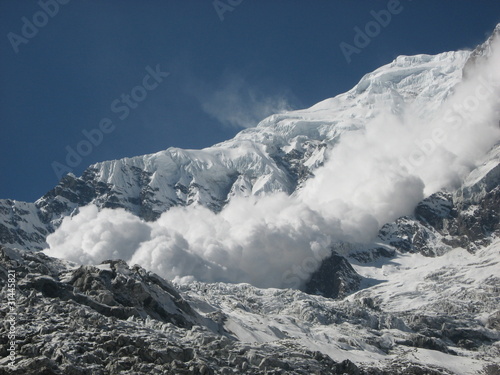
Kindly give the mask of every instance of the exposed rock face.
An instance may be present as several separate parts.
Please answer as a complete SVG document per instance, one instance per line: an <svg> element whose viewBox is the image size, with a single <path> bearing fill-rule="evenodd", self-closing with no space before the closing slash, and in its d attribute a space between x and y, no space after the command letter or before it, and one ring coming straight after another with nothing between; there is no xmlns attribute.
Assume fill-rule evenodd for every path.
<svg viewBox="0 0 500 375"><path fill-rule="evenodd" d="M15 269L17 281L16 302L18 347L16 367L9 367L4 360L0 365L0 374L210 374L226 374L237 373L258 374L271 371L285 371L291 374L313 373L324 374L337 374L343 368L358 369L353 363L345 362L339 365L327 356L317 352L311 352L297 345L245 345L239 342L216 321L199 315L171 284L139 267L129 267L121 261L104 262L100 267L79 267L47 257L43 254L1 248L0 253L0 281L4 295L7 282L7 269ZM2 344L7 344L6 324L0 327ZM2 305L0 315L5 318L9 309ZM7 357L6 345L2 345L2 357Z"/></svg>
<svg viewBox="0 0 500 375"><path fill-rule="evenodd" d="M343 257L337 254L333 254L322 262L318 270L317 270L312 274L310 279L306 284L304 291L310 294L316 294L331 298L342 298L355 291L359 290L360 283L362 278L358 275L346 258Z"/></svg>
<svg viewBox="0 0 500 375"><path fill-rule="evenodd" d="M430 244L431 241L435 242L436 238L435 233L413 217L403 217L398 219L394 222L385 224L381 229L379 233L379 238L401 252L409 252L413 253L417 252L431 256L439 255L442 250Z"/></svg>
<svg viewBox="0 0 500 375"><path fill-rule="evenodd" d="M78 212L78 208L92 203L101 208L123 208L148 221L156 220L164 212L175 206L187 206L199 203L217 213L234 196L256 195L270 191L291 193L304 181L312 175L311 170L321 165L326 144L311 140L287 153L278 147L264 151L260 149L264 147L257 143L237 160L230 160L231 156L223 153L230 153L231 149L214 150L213 155L208 155L212 160L207 164L199 163L196 153L191 154L187 151L172 149L153 155L148 155L128 160L113 161L100 163L90 167L79 177L69 174L62 178L58 185L34 203L21 202L9 200L0 200L0 243L31 250L39 250L48 247L44 239L57 228L64 217ZM268 181L261 184L260 180ZM310 159L318 160L312 163Z"/></svg>
<svg viewBox="0 0 500 375"><path fill-rule="evenodd" d="M16 275L20 280L17 284L20 289L32 290L47 298L57 298L62 301L68 301L86 306L104 316L125 319L133 317L142 318L149 316L166 323L172 323L182 327L191 327L196 318L196 314L177 292L172 285L157 276L137 266L130 268L122 261L108 261L99 266L85 266L66 268L67 264L56 262L42 253L33 253L2 249L0 256L6 261L10 257L18 259L21 263L15 267ZM6 280L7 276L4 272L1 280Z"/></svg>
<svg viewBox="0 0 500 375"><path fill-rule="evenodd" d="M491 371L500 367L491 359L499 354L498 312L499 291L492 290L499 280L493 280L474 296L469 296L470 310L488 318L482 322L460 307L462 313L456 316L449 312L439 315L435 311L445 311L445 304L414 311L389 311L382 297L367 289L345 300L334 300L293 290L259 289L246 284L235 285L194 283L179 288L139 267L130 267L121 261L105 262L101 265L81 267L37 253L1 248L0 253L0 283L4 299L7 286L7 271L14 269L16 274L16 363L14 367L7 366L7 333L10 324L0 324L1 355L0 374L237 374L279 373L284 374L448 374L455 373L442 366L422 363L417 356L431 354L450 364L458 361ZM364 353L377 358L376 364L335 358L355 353L356 358ZM0 313L5 322L10 310L3 303ZM433 275L439 285L444 284L445 274ZM316 344L321 351L306 348Z"/></svg>
<svg viewBox="0 0 500 375"><path fill-rule="evenodd" d="M438 109L453 88L476 62L490 55L492 38L472 53L462 51L433 56L400 57L386 67L366 75L353 90L306 110L271 116L255 128L244 130L231 140L203 150L169 149L155 154L98 163L87 169L81 177L66 175L55 188L34 203L0 200L0 244L9 246L0 247L0 282L2 302L14 295L15 305L1 304L0 374L241 374L500 374L500 261L500 144L493 148L456 191L440 191L419 202L413 214L383 225L374 244L347 244L348 250L327 257L305 285L305 291L255 288L247 284L197 283L175 285L144 269L113 259L98 265L81 266L28 251L45 249L47 235L55 230L66 216L77 214L80 207L93 203L100 208L122 208L147 221L154 220L173 206L202 205L218 213L232 198L279 192L294 194L326 159L326 151L346 132L363 129L367 116L378 112L377 102L391 102L398 116L405 101L422 101L421 114ZM15 365L11 367L7 358L13 311L16 315ZM429 83L433 83L432 100L420 95ZM15 290L10 286L15 273ZM384 100L372 100L379 93Z"/></svg>
<svg viewBox="0 0 500 375"><path fill-rule="evenodd" d="M245 129L232 139L202 150L186 150L171 148L154 154L97 163L91 166L79 177L69 174L62 179L57 186L34 203L0 200L0 243L24 249L35 250L46 248L45 237L59 226L63 218L77 212L78 207L93 204L100 208L122 208L148 221L156 220L162 213L175 206L202 205L217 213L234 197L258 195L280 192L292 194L302 187L304 182L326 161L328 149L337 143L343 134L362 129L366 126L366 119L384 111L387 103L392 103L394 112L399 112L404 101L422 103L418 111L432 113L447 97L452 87L460 81L464 65L469 58L470 52L459 51L433 56L422 55L398 58L392 63L366 75L353 89L334 98L328 99L308 109L274 115L264 120L256 127ZM429 100L429 87L432 83L432 100Z"/></svg>
<svg viewBox="0 0 500 375"><path fill-rule="evenodd" d="M53 226L49 223L44 222L40 215L37 207L35 203L20 202L7 199L5 200L0 200L0 243L15 245L22 248L37 250L41 250L47 246L45 240L46 236L54 230Z"/></svg>
<svg viewBox="0 0 500 375"><path fill-rule="evenodd" d="M413 216L403 217L392 223L384 224L379 233L379 239L401 252L420 253L429 256L439 256L454 248L461 247L473 252L480 248L488 245L494 237L500 235L500 145L497 145L487 156L484 164L473 170L462 186L453 193L444 191L436 193L425 199L417 205Z"/></svg>
<svg viewBox="0 0 500 375"><path fill-rule="evenodd" d="M500 145L496 145L486 157L484 163L472 171L461 187L454 192L441 191L430 196L419 203L415 209L414 215L402 217L391 223L386 223L379 231L377 244L372 246L368 250L349 251L347 259L335 253L323 261L317 271L313 273L304 290L309 293L335 298L341 298L359 289L362 279L351 266L348 260L364 263L368 263L380 258L391 258L400 253L416 253L431 257L441 256L455 248L463 248L472 253L491 244L492 240L500 236ZM356 245L351 246L356 250Z"/></svg>
<svg viewBox="0 0 500 375"><path fill-rule="evenodd" d="M498 24L493 31L490 37L483 43L475 48L471 53L465 65L464 64L463 75L465 79L471 70L482 60L486 59L492 55L492 47L493 43L497 41L500 36L500 24Z"/></svg>

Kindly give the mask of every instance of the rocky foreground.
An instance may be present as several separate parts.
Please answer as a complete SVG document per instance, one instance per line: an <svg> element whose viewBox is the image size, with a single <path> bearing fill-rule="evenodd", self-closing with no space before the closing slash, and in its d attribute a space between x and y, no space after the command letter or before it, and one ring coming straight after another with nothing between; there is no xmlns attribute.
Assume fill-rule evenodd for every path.
<svg viewBox="0 0 500 375"><path fill-rule="evenodd" d="M463 156L448 152L447 164L427 181L432 184L442 174L451 173L455 178L415 198L408 210L382 215L377 238L360 244L356 235L343 242L328 242L326 257L309 263L291 264L295 289L262 289L240 282L196 283L192 273L165 276L161 267L182 267L191 257L179 258L172 264L151 261L150 268L170 279L179 276L183 283L177 285L139 266L117 259L107 260L100 247L88 247L82 261L84 243L68 248L66 242L57 243L64 254L87 265L49 257L42 250L50 248L49 234L60 231L64 220L70 220L91 204L98 210L121 209L141 223L153 223L174 207L207 207L214 215L238 199L276 194L300 196L329 161L327 150L334 150L349 133L364 133L368 120L383 116L388 105L393 116L404 118L406 103L416 112L423 127L482 65L495 58L493 47L500 37L500 24L490 38L472 52L460 51L435 55L403 56L363 77L352 90L304 110L271 116L256 127L241 131L235 138L203 150L170 149L153 154L94 164L80 178L68 173L57 186L34 203L0 199L0 343L0 374L193 374L467 374L500 375L500 146L493 130L500 118L499 89L489 88L493 94L487 124L492 135L480 157L454 171L448 163ZM390 175L389 164L374 165L376 172L359 184L370 183L364 203L374 203L371 195ZM135 238L127 238L118 245L108 244L108 254L123 254L123 246ZM258 264L271 260L284 263L275 251L276 240L266 247L270 256ZM315 227L304 221L292 241L286 242L286 250L304 236L303 228ZM330 190L349 173L339 173L335 181L319 191L337 197ZM465 116L475 130L479 125L475 111ZM269 225L260 225L253 232L257 238ZM432 169L436 154L431 153L427 167ZM127 232L123 230L108 234L109 239ZM388 193L387 206L393 208L392 195ZM386 140L398 139L398 133L387 135ZM223 277L197 280L229 281ZM422 180L413 178L412 183L422 186ZM199 263L209 268L217 263ZM467 90L467 101L475 99ZM269 274L281 280L279 272Z"/></svg>
<svg viewBox="0 0 500 375"><path fill-rule="evenodd" d="M11 374L333 374L453 374L453 367L462 368L463 372L480 370L485 374L498 374L500 311L487 315L483 321L472 319L473 314L458 310L455 315L424 311L386 312L386 303L380 298L372 298L367 291L340 301L306 294L297 290L258 289L246 284L208 284L198 283L177 287L138 266L130 267L121 261L109 261L97 266L80 266L32 252L2 248L0 252L0 282L6 299L8 269L15 269L16 281L15 306L16 345L14 366L9 366L8 354L9 307L3 303L0 312L4 323L0 326L2 353L0 373ZM498 279L485 286L471 301L470 311L483 312L499 307ZM448 363L446 367L423 362L425 358L435 358L434 363ZM485 257L484 267L489 266Z"/></svg>

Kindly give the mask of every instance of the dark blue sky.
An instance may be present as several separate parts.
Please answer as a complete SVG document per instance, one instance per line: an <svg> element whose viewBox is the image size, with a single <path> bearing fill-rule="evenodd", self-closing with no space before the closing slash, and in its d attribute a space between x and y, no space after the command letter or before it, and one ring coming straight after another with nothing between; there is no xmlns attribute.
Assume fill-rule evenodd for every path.
<svg viewBox="0 0 500 375"><path fill-rule="evenodd" d="M500 20L500 1L402 0L398 7L397 1L349 0L308 1L278 0L220 0L217 4L231 8L219 16L212 1L165 0L61 1L56 10L54 0L31 1L1 0L0 5L0 179L0 198L33 201L58 184L53 162L65 165L69 147L75 151L80 143L79 159L71 158L76 176L94 162L156 152L169 147L202 148L231 137L244 126L248 126L267 114L284 106L295 109L303 108L350 89L366 73L393 60L397 55L428 54L473 47L482 41ZM352 61L348 63L339 46L343 41L354 46L355 27L362 29L375 18L371 11L378 12L389 7L394 11L387 25L372 28L373 35L369 44L350 56ZM83 131L92 132L104 118L110 120L101 138L93 131L95 146L87 142ZM148 66L171 75L147 78Z"/></svg>

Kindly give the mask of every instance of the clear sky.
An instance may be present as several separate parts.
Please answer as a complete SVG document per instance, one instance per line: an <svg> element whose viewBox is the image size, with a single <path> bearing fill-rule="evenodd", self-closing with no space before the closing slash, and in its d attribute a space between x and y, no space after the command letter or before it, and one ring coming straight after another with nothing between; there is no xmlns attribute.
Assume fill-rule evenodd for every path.
<svg viewBox="0 0 500 375"><path fill-rule="evenodd" d="M169 147L202 148L232 137L244 127L256 125L260 119L278 110L304 108L350 89L366 73L393 60L397 55L431 54L460 49L469 49L482 42L500 20L500 1L424 0L365 0L216 0L150 0L144 1L134 0L44 0L38 1L0 0L0 198L34 201L58 183L57 171L70 169L77 175L94 162L157 152ZM372 35L354 40L359 30ZM341 44L352 53L342 52Z"/></svg>

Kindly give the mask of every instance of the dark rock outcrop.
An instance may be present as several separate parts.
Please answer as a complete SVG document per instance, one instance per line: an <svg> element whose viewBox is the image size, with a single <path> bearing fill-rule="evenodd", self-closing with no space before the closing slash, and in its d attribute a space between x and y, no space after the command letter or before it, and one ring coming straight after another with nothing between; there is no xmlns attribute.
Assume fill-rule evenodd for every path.
<svg viewBox="0 0 500 375"><path fill-rule="evenodd" d="M342 298L351 293L359 289L362 278L353 268L347 259L335 253L334 253L323 261L320 266L319 269L314 272L306 284L304 291L310 294L316 294L331 298Z"/></svg>

